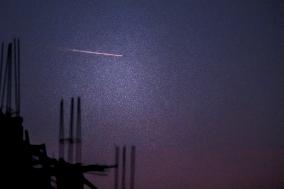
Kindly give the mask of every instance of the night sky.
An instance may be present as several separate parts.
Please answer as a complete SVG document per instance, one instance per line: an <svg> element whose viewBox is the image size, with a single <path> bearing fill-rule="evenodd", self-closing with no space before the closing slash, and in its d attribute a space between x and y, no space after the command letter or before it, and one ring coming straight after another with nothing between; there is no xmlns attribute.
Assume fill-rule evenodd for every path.
<svg viewBox="0 0 284 189"><path fill-rule="evenodd" d="M57 157L58 145L59 107L60 98L64 98L67 106L71 96L81 96L83 117L83 163L113 163L115 145L137 145L137 189L274 189L284 188L284 14L284 1L280 0L152 0L48 0L32 0L26 1L0 0L0 39L7 42L15 37L20 37L22 49L22 115L24 119L24 127L29 129L32 143L47 143L48 155ZM108 177L89 176L99 188L112 189L113 177L112 171ZM113 57L61 51L68 48L106 52L120 54L124 57Z"/></svg>

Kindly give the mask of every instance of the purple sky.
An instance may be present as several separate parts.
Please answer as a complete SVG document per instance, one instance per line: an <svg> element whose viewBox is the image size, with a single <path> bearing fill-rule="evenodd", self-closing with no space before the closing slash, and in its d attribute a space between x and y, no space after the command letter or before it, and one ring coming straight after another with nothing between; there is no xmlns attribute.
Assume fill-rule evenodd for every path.
<svg viewBox="0 0 284 189"><path fill-rule="evenodd" d="M30 132L32 143L47 143L49 155L57 156L57 143L59 116L59 103L61 98L68 100L72 96L81 96L83 108L83 149L84 163L113 163L114 145L137 145L137 189L213 189L279 189L284 187L284 72L284 2L280 0L175 0L157 0L153 1L139 0L68 0L54 1L32 0L26 1L2 0L0 4L0 41L8 41L17 36L21 38L22 46L22 114L24 118L24 125ZM108 57L60 51L59 48L89 50L123 54L121 58ZM113 177L112 173L104 178L90 176L100 188L112 189Z"/></svg>

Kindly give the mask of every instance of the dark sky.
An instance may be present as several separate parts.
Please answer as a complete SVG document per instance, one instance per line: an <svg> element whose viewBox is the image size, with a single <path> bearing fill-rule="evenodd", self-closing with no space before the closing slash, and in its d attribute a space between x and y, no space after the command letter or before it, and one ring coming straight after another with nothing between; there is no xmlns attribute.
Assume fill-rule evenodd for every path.
<svg viewBox="0 0 284 189"><path fill-rule="evenodd" d="M284 74L284 2L280 0L152 0L59 0L31 0L27 1L1 0L0 7L0 39L7 42L18 35L22 40L22 114L24 118L24 125L30 132L32 143L46 143L50 156L57 156L57 143L59 115L59 102L61 98L69 100L71 96L81 96L83 108L84 163L113 163L114 145L137 145L137 189L210 189L214 188L225 189L279 189L284 187ZM116 53L125 55L120 58L75 53L57 50L61 48L71 48ZM90 176L101 188L112 189L113 177L112 172L108 177L102 178Z"/></svg>

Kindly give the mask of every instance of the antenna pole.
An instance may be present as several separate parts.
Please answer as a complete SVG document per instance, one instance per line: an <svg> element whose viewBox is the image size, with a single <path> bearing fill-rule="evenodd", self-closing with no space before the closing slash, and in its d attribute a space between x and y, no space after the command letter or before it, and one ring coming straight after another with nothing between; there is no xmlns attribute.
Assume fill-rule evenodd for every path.
<svg viewBox="0 0 284 189"><path fill-rule="evenodd" d="M5 109L5 113L7 113L7 108L5 102L5 98L6 100L5 95L7 98L6 92L7 94L7 86L8 72L8 68L7 57L6 57L5 72L4 70L3 80L2 94L1 99L1 109ZM2 68L4 69L4 67ZM4 110L3 111L4 113Z"/></svg>
<svg viewBox="0 0 284 189"><path fill-rule="evenodd" d="M82 141L81 124L81 100L79 96L77 99L77 116L76 133L76 161L77 163L81 163L82 153Z"/></svg>
<svg viewBox="0 0 284 189"><path fill-rule="evenodd" d="M4 42L2 42L1 47L1 53L0 68L0 93L1 95L2 88L2 84L3 70L4 55ZM1 110L0 110L2 113L2 107L1 105Z"/></svg>
<svg viewBox="0 0 284 189"><path fill-rule="evenodd" d="M14 98L15 104L15 111L17 116L19 115L18 106L18 83L17 62L17 43L15 38L13 41L13 53L14 57L13 55L14 71L14 89L15 95L14 93L15 100Z"/></svg>
<svg viewBox="0 0 284 189"><path fill-rule="evenodd" d="M72 163L73 161L73 142L74 144L73 135L73 129L74 113L74 98L72 98L71 101L70 116L70 122L69 137L69 141L68 139L69 143L68 158L69 163Z"/></svg>
<svg viewBox="0 0 284 189"><path fill-rule="evenodd" d="M17 108L19 116L20 114L21 104L21 100L20 96L21 98L20 93L21 95L20 90L20 41L18 37L17 42L17 53L18 57L17 59L17 63L14 64L17 64L17 81L18 79L17 84L18 87L17 90L18 107Z"/></svg>
<svg viewBox="0 0 284 189"><path fill-rule="evenodd" d="M64 144L65 146L64 137L64 103L63 98L60 103L60 118L59 133L59 158L64 159Z"/></svg>
<svg viewBox="0 0 284 189"><path fill-rule="evenodd" d="M11 103L12 87L12 43L9 43L8 50L7 64L8 72L8 78L7 91L6 108L6 113L11 114Z"/></svg>
<svg viewBox="0 0 284 189"><path fill-rule="evenodd" d="M121 189L125 189L126 174L126 146L123 146L122 162L122 184L121 182L122 186Z"/></svg>

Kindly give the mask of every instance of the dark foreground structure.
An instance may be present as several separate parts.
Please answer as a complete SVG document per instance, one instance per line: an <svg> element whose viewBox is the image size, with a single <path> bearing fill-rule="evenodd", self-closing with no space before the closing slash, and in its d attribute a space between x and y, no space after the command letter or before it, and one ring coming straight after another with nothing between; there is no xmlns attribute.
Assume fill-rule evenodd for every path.
<svg viewBox="0 0 284 189"><path fill-rule="evenodd" d="M13 116L1 113L0 118L0 123L2 130L5 135L6 140L1 142L3 148L2 155L3 159L2 162L4 163L2 171L2 178L8 188L19 188L40 189L49 189L53 188L62 189L83 189L85 185L92 189L97 188L84 177L84 173L92 171L99 172L105 172L106 169L115 167L116 166L96 165L83 165L79 163L74 164L66 162L62 159L56 159L48 157L45 146L44 144L38 145L30 144L28 132L22 127L22 118L18 116Z"/></svg>
<svg viewBox="0 0 284 189"><path fill-rule="evenodd" d="M82 189L86 187L93 189L97 189L94 185L84 177L84 173L89 172L104 172L108 169L118 167L115 165L110 166L106 165L83 165L80 163L71 163L66 161L62 158L57 159L51 158L47 155L45 144L36 145L30 143L29 135L28 131L23 128L23 119L20 115L20 46L19 39L14 39L14 41L8 44L7 49L4 43L2 43L1 48L0 77L0 85L1 107L0 111L1 141L1 188L6 188L43 189L51 189L55 188L60 189Z"/></svg>

